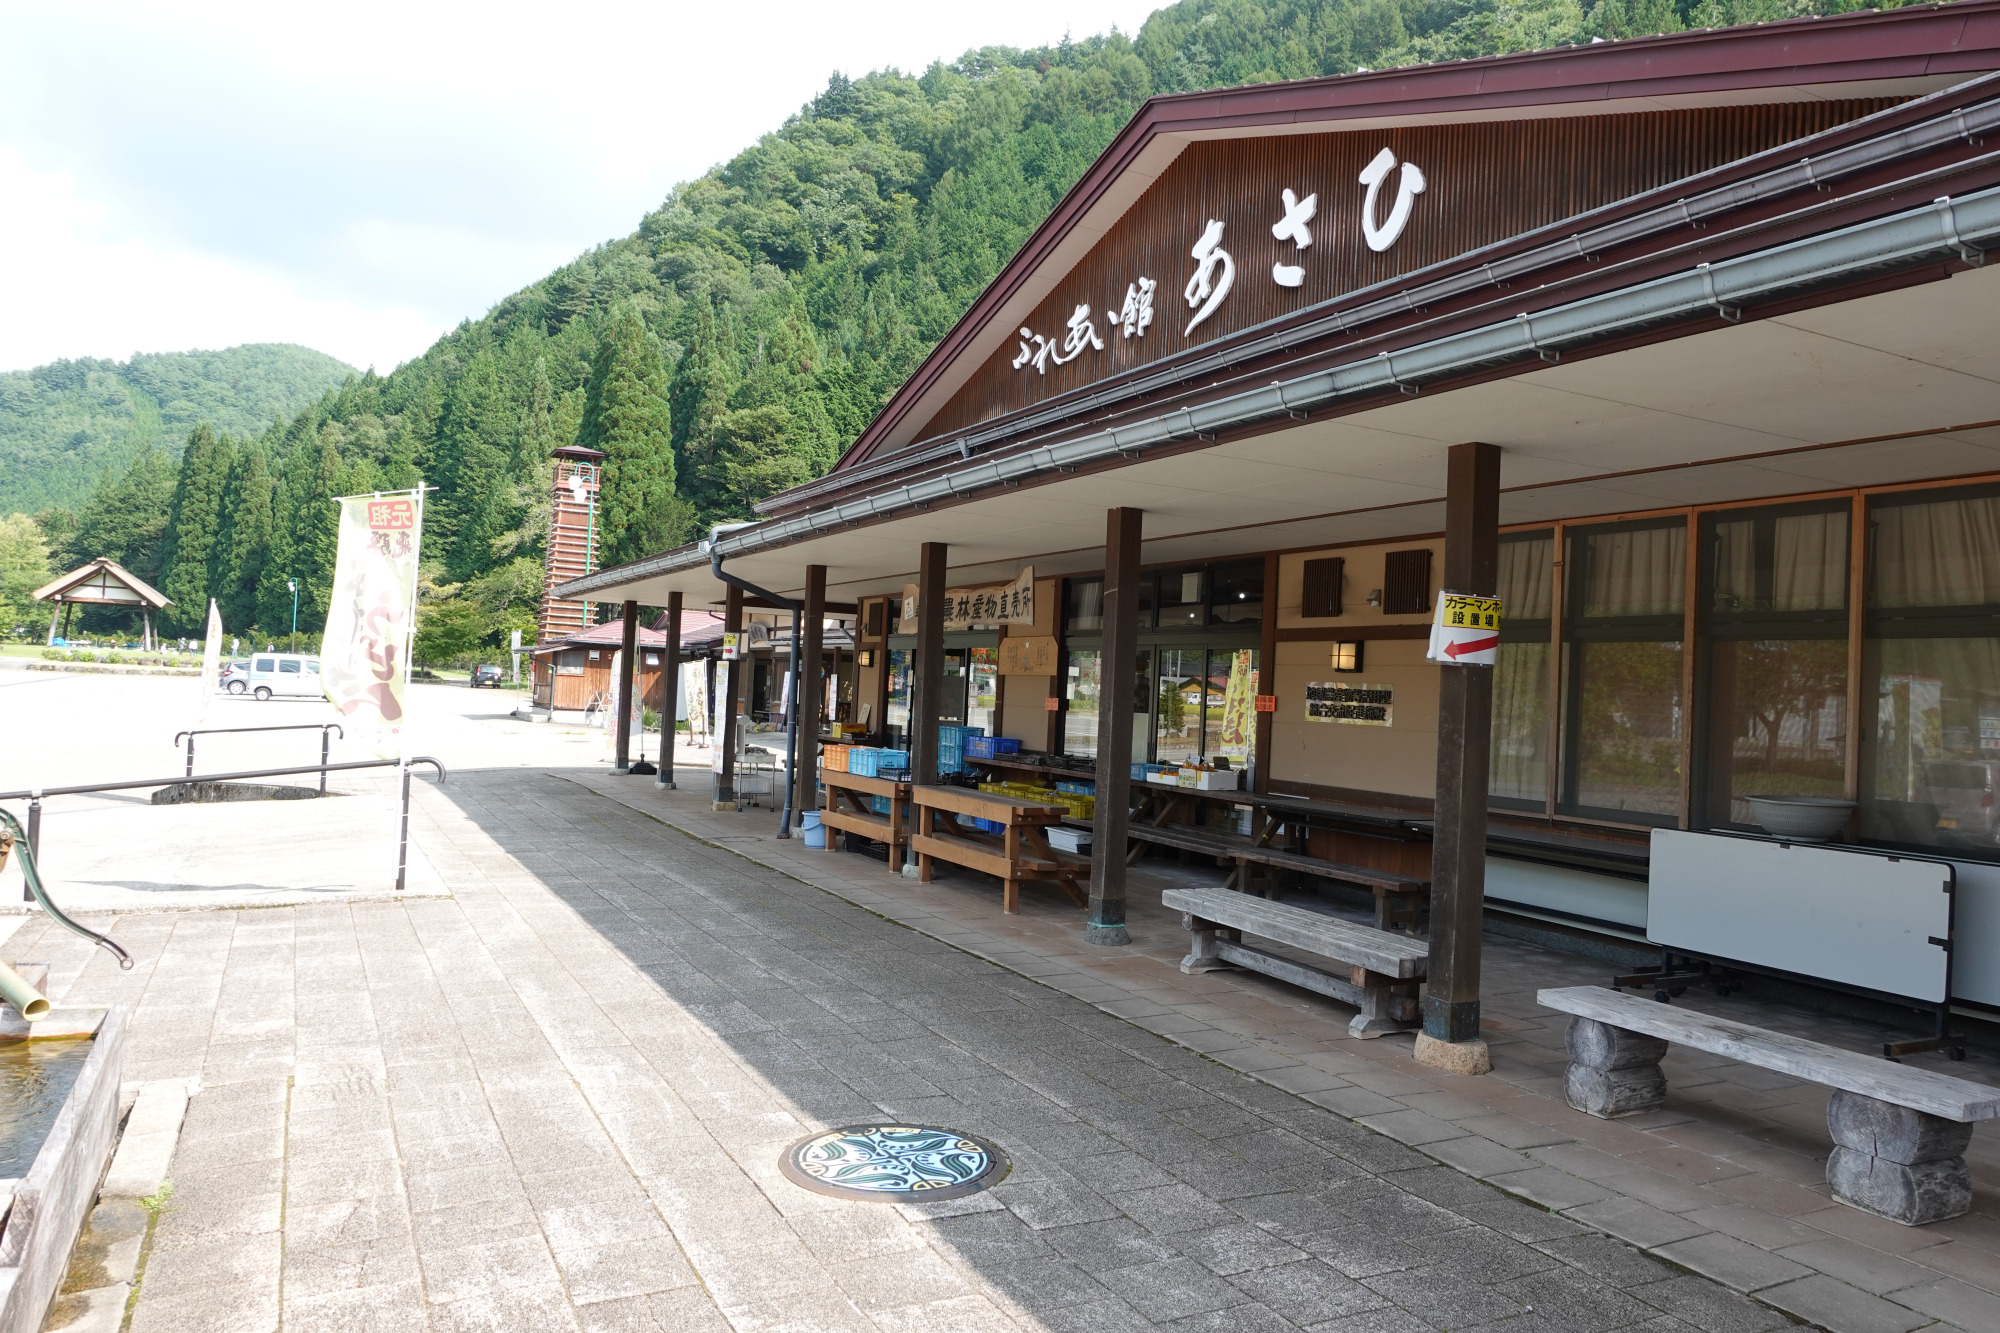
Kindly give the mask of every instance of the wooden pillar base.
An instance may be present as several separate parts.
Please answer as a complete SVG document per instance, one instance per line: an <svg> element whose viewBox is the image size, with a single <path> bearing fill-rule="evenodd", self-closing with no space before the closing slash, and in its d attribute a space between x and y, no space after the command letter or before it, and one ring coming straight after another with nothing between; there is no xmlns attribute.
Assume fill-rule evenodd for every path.
<svg viewBox="0 0 2000 1333"><path fill-rule="evenodd" d="M1103 946L1123 946L1131 943L1131 937L1127 928L1123 923L1111 923L1091 922L1086 925L1085 943Z"/></svg>

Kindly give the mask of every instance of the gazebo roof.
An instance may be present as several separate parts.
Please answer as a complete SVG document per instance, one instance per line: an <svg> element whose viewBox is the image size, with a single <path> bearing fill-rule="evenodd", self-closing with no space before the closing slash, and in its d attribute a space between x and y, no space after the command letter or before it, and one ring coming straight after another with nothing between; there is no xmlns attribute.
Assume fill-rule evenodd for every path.
<svg viewBox="0 0 2000 1333"><path fill-rule="evenodd" d="M171 600L114 561L100 557L48 583L33 594L34 600L53 600L65 602L147 607L157 610L172 604Z"/></svg>

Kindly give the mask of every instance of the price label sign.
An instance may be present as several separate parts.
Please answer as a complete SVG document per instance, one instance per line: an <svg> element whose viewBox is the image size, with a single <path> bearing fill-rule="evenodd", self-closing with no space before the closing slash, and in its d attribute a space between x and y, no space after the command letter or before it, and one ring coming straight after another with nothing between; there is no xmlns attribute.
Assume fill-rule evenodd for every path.
<svg viewBox="0 0 2000 1333"><path fill-rule="evenodd" d="M1451 665L1492 666L1496 663L1502 616L1502 600L1495 597L1446 592L1438 598L1426 656L1428 660Z"/></svg>

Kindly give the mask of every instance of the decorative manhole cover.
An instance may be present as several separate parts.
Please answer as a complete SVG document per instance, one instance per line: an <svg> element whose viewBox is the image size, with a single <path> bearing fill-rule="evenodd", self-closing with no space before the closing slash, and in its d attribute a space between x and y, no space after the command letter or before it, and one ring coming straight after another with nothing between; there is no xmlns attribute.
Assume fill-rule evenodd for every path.
<svg viewBox="0 0 2000 1333"><path fill-rule="evenodd" d="M828 1130L805 1138L785 1150L780 1163L784 1176L804 1188L835 1197L889 1201L915 1200L938 1201L970 1195L1001 1181L1011 1165L998 1148L953 1130L927 1126L859 1125Z"/></svg>

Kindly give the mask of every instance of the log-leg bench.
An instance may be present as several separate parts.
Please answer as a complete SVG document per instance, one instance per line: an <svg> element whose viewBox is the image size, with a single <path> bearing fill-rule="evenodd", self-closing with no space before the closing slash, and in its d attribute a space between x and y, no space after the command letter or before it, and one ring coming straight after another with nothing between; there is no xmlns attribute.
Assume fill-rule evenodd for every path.
<svg viewBox="0 0 2000 1333"><path fill-rule="evenodd" d="M1665 1098L1666 1084L1659 1062L1673 1042L1833 1088L1828 1108L1828 1127L1835 1146L1825 1172L1835 1200L1909 1226L1959 1217L1970 1208L1972 1186L1964 1156L1975 1122L2000 1116L2000 1088L1901 1064L1598 987L1588 986L1541 990L1536 998L1544 1007L1570 1015L1565 1097L1571 1107L1605 1119L1657 1108Z"/></svg>
<svg viewBox="0 0 2000 1333"><path fill-rule="evenodd" d="M1416 992L1427 966L1428 942L1227 889L1167 889L1161 894L1164 907L1184 913L1184 923L1193 934L1193 949L1180 966L1184 973L1200 973L1231 965L1255 970L1356 1006L1360 1011L1349 1025L1350 1036L1367 1040L1411 1028L1420 1023ZM1244 933L1332 960L1346 968L1346 978L1240 943Z"/></svg>

